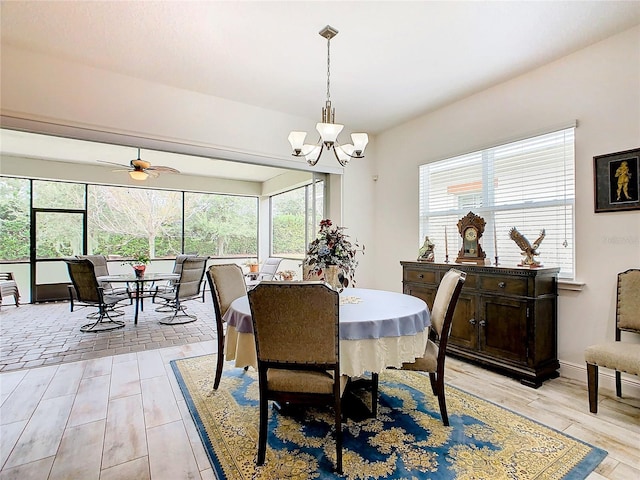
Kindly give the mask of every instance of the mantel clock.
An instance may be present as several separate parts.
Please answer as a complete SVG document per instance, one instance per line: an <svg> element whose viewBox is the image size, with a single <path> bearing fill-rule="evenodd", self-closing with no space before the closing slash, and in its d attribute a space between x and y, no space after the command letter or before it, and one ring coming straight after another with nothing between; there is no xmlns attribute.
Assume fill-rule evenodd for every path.
<svg viewBox="0 0 640 480"><path fill-rule="evenodd" d="M456 263L470 263L480 265L491 264L486 259L486 254L483 250L480 244L480 239L483 235L486 224L486 220L470 211L466 216L460 219L457 224L458 230L462 238L462 247L458 253L458 257L456 259Z"/></svg>

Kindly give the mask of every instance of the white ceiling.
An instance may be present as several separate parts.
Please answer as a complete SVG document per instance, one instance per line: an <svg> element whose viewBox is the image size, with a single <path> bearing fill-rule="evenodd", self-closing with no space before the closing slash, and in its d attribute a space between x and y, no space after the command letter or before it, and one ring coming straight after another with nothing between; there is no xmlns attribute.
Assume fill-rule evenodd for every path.
<svg viewBox="0 0 640 480"><path fill-rule="evenodd" d="M327 23L341 31L331 42L331 94L337 122L346 124L350 130L374 134L553 61L640 23L640 1L356 1L275 1L72 1L1 1L1 43L39 52L159 83L230 99L319 121L326 94L326 40L317 34Z"/></svg>

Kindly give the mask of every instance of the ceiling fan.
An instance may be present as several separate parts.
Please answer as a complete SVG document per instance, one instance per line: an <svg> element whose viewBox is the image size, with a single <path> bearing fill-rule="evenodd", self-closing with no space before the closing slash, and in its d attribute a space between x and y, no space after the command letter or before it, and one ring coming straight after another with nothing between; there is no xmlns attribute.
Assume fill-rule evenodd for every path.
<svg viewBox="0 0 640 480"><path fill-rule="evenodd" d="M173 173L178 174L180 171L171 167L163 166L152 166L151 163L140 158L140 148L138 148L138 154L136 159L131 159L129 168L121 169L115 169L114 172L122 172L120 171L128 172L131 178L135 180L146 180L150 175L154 178L159 176L160 172ZM126 165L105 161L99 160L99 162L124 167L126 167Z"/></svg>

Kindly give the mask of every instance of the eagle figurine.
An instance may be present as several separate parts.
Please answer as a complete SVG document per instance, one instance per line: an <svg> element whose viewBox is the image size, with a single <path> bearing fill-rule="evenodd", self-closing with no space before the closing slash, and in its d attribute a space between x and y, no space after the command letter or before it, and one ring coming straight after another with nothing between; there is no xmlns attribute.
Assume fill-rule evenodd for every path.
<svg viewBox="0 0 640 480"><path fill-rule="evenodd" d="M533 258L538 255L537 249L545 237L545 230L542 229L538 238L537 238L532 245L514 226L509 232L510 237L518 246L522 250L521 254L525 257L520 265L524 266L537 267L541 266L539 262Z"/></svg>

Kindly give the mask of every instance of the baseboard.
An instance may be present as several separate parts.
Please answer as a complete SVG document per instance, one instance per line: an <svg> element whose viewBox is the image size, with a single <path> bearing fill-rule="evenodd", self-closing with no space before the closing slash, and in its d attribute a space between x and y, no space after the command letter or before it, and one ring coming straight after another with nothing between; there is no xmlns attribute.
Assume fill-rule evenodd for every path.
<svg viewBox="0 0 640 480"><path fill-rule="evenodd" d="M587 373L586 364L577 364L569 362L560 361L560 376L569 379L578 381L584 384L587 389ZM640 397L640 377L622 373L622 392L624 396ZM615 396L615 371L604 368L599 368L599 390L605 389L610 391L612 396Z"/></svg>

